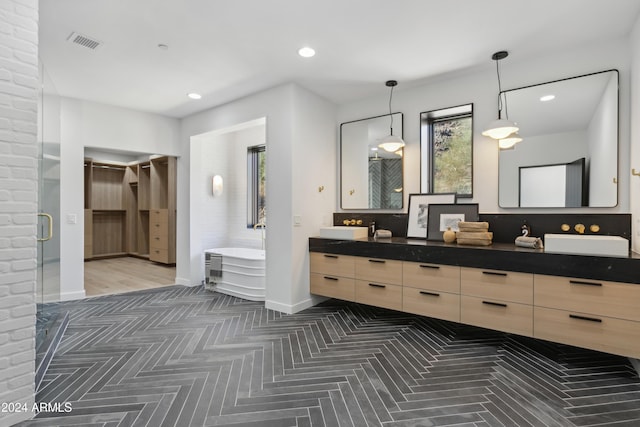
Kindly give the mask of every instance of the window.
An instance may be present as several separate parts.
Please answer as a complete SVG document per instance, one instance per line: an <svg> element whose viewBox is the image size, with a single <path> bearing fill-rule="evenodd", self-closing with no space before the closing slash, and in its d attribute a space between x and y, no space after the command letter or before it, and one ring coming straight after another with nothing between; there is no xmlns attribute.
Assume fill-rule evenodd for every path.
<svg viewBox="0 0 640 427"><path fill-rule="evenodd" d="M456 193L458 197L472 197L473 171L472 164L473 154L472 119L473 115L472 104L432 111L421 114L421 153L423 157L422 165L428 165L428 173L421 169L421 188L423 193ZM425 154L428 158L424 158Z"/></svg>
<svg viewBox="0 0 640 427"><path fill-rule="evenodd" d="M264 144L258 146L248 147L247 152L248 177L247 181L248 185L247 191L248 199L248 207L247 226L251 228L257 225L261 225L266 226L266 148Z"/></svg>

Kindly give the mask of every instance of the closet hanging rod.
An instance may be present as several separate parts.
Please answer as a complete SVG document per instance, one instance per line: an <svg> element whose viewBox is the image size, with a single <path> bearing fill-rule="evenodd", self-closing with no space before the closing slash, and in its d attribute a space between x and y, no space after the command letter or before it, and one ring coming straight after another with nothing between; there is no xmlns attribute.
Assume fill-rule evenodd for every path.
<svg viewBox="0 0 640 427"><path fill-rule="evenodd" d="M105 169L109 169L121 171L124 171L125 167L123 165L122 167L118 166L103 165L99 164L93 164L92 167L97 168Z"/></svg>
<svg viewBox="0 0 640 427"><path fill-rule="evenodd" d="M141 165L141 168L144 169L150 168L150 165Z"/></svg>

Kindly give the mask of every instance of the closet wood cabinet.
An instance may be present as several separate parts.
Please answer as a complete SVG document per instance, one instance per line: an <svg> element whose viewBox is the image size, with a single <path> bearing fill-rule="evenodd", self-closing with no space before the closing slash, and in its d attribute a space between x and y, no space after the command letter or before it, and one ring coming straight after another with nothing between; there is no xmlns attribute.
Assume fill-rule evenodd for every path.
<svg viewBox="0 0 640 427"><path fill-rule="evenodd" d="M148 259L152 261L169 264L175 264L176 178L176 158L169 156L156 156L147 161L125 164L95 161L89 158L85 159L84 193L85 205L85 259L103 258L130 255Z"/></svg>

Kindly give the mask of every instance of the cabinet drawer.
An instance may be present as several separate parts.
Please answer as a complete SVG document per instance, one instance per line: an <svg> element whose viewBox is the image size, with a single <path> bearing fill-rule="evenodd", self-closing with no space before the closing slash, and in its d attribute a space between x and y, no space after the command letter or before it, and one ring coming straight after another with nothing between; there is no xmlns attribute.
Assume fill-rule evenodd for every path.
<svg viewBox="0 0 640 427"><path fill-rule="evenodd" d="M485 298L496 299L527 304L533 304L533 274L469 268L461 268L461 294L470 295Z"/></svg>
<svg viewBox="0 0 640 427"><path fill-rule="evenodd" d="M149 259L152 261L163 263L169 263L169 258L168 251L167 249L155 248L150 248L149 255Z"/></svg>
<svg viewBox="0 0 640 427"><path fill-rule="evenodd" d="M496 330L528 336L533 336L533 306L518 303L461 295L461 322L468 324Z"/></svg>
<svg viewBox="0 0 640 427"><path fill-rule="evenodd" d="M405 287L403 289L403 301L402 310L406 312L456 322L460 322L460 298L459 294L448 293L435 290L428 290L416 288Z"/></svg>
<svg viewBox="0 0 640 427"><path fill-rule="evenodd" d="M430 264L426 263L404 262L402 275L403 279L403 285L418 288L430 290L436 290L444 292L456 293L460 293L460 267L454 266Z"/></svg>
<svg viewBox="0 0 640 427"><path fill-rule="evenodd" d="M322 253L310 252L310 271L312 272L338 276L343 277L348 277L353 278L355 274L355 264L354 257L342 255L326 254Z"/></svg>
<svg viewBox="0 0 640 427"><path fill-rule="evenodd" d="M389 260L373 258L356 257L355 264L355 277L360 280L367 281L372 281L378 283L384 283L402 285L402 261Z"/></svg>
<svg viewBox="0 0 640 427"><path fill-rule="evenodd" d="M535 305L551 308L561 309L637 321L640 321L640 285L585 279L540 275L535 275Z"/></svg>
<svg viewBox="0 0 640 427"><path fill-rule="evenodd" d="M345 300L351 301L355 301L355 282L353 278L338 277L325 274L315 273L311 273L310 278L310 292L313 294Z"/></svg>
<svg viewBox="0 0 640 427"><path fill-rule="evenodd" d="M640 358L640 323L633 321L619 319L576 312L539 307L534 308L534 337L538 338L625 356L635 358Z"/></svg>
<svg viewBox="0 0 640 427"><path fill-rule="evenodd" d="M168 238L166 230L158 230L154 228L150 230L149 243L150 248L168 249Z"/></svg>
<svg viewBox="0 0 640 427"><path fill-rule="evenodd" d="M355 302L397 310L402 310L402 286L386 284L378 282L355 280Z"/></svg>
<svg viewBox="0 0 640 427"><path fill-rule="evenodd" d="M149 211L150 215L150 223L152 226L156 224L164 224L164 225L168 224L168 210L166 209L153 209Z"/></svg>

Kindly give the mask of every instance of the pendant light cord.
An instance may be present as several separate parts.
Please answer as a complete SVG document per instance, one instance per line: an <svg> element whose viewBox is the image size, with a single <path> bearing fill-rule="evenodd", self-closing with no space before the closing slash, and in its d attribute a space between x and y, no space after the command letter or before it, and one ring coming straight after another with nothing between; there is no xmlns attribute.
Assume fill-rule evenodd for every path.
<svg viewBox="0 0 640 427"><path fill-rule="evenodd" d="M393 135L393 117L391 104L394 86L391 86L390 96L389 101L389 112L391 121L390 124L390 135Z"/></svg>
<svg viewBox="0 0 640 427"><path fill-rule="evenodd" d="M499 91L498 92L498 117L500 120L502 113L502 95L501 82L499 69L499 65L500 59L496 59L496 68L498 84ZM506 95L504 101L505 118L508 120L508 115L507 104Z"/></svg>

